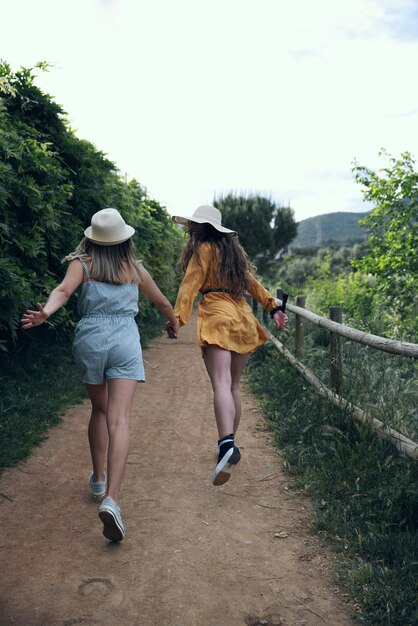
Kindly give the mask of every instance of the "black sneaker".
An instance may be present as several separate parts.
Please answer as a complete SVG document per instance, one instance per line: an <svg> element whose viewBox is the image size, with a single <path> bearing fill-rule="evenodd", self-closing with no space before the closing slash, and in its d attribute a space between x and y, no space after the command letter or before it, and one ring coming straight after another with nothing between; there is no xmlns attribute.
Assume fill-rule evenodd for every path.
<svg viewBox="0 0 418 626"><path fill-rule="evenodd" d="M231 475L233 468L239 463L241 456L239 448L234 445L228 449L222 457L223 458L218 458L218 462L212 473L212 483L214 486L218 486L222 485L228 481Z"/></svg>

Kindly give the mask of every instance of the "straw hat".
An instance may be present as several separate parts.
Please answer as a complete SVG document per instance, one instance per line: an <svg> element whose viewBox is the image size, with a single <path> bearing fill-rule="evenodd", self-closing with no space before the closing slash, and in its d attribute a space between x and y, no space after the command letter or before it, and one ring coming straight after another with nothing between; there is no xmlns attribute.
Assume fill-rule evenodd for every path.
<svg viewBox="0 0 418 626"><path fill-rule="evenodd" d="M182 224L186 224L189 222L193 222L201 224L206 223L210 224L217 230L222 233L236 233L236 231L226 228L221 225L222 219L222 214L218 209L210 205L200 205L191 216L173 216L172 219L177 223Z"/></svg>
<svg viewBox="0 0 418 626"><path fill-rule="evenodd" d="M135 232L134 228L126 224L119 212L113 208L105 208L95 213L91 219L91 225L84 232L85 237L96 244L104 246L109 246L122 243L132 237Z"/></svg>

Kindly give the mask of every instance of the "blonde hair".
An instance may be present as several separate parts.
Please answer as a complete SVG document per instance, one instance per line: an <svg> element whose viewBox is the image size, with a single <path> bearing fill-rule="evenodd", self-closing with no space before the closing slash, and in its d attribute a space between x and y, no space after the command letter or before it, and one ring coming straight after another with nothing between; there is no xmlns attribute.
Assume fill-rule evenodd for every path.
<svg viewBox="0 0 418 626"><path fill-rule="evenodd" d="M109 246L103 246L95 244L85 237L80 242L75 250L66 256L63 260L69 262L75 259L80 258L85 261L90 261L90 275L92 280L116 285L131 282L139 285L142 281L141 268L141 263L136 258L134 245L131 238L122 243Z"/></svg>

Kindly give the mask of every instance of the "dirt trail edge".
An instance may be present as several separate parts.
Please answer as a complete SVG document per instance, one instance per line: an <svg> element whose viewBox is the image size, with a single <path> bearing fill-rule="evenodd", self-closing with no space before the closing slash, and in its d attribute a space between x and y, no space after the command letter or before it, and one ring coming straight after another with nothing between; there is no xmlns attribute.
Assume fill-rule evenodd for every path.
<svg viewBox="0 0 418 626"><path fill-rule="evenodd" d="M0 626L73 626L246 626L303 625L350 626L350 608L340 600L330 573L332 559L309 532L310 501L286 490L288 480L252 397L243 392L243 417L237 441L242 451L242 460L228 484L214 488L209 479L216 457L211 387L195 339L195 323L193 319L176 342L158 337L144 353L147 382L137 388L131 423L131 447L120 504L126 528L126 540L116 545L103 538L97 512L98 505L88 494L85 480L90 469L86 430L89 414L88 402L66 411L62 424L51 430L45 443L18 467L4 472L0 479L0 552L2 564L0 576Z"/></svg>

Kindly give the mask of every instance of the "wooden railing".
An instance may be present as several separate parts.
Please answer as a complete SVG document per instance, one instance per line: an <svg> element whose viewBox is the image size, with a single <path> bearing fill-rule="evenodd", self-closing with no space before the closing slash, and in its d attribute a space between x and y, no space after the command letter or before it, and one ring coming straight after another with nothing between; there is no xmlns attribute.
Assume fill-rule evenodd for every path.
<svg viewBox="0 0 418 626"><path fill-rule="evenodd" d="M305 302L304 296L297 296L295 305L287 303L286 311L295 315L295 356L265 327L270 339L277 349L284 357L307 381L322 396L326 398L334 405L348 412L359 422L363 424L367 423L379 436L391 442L400 451L415 461L418 461L418 444L388 426L362 409L356 406L339 395L341 391L343 376L340 337L366 345L381 351L406 357L418 359L418 344L398 341L389 339L363 332L341 323L342 319L342 312L340 307L330 307L330 319L318 315L304 308ZM332 389L327 388L299 359L303 354L304 348L304 332L303 319L330 331L330 385ZM282 303L282 290L276 290L278 305ZM252 303L253 311L257 314L258 304L253 298ZM263 310L263 319L265 323L268 318L268 314Z"/></svg>

